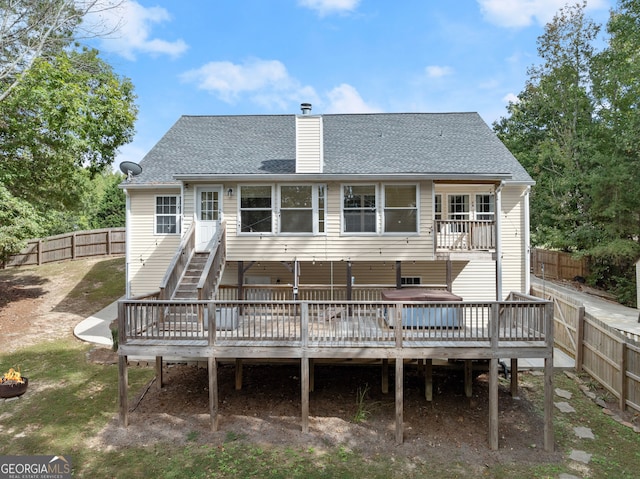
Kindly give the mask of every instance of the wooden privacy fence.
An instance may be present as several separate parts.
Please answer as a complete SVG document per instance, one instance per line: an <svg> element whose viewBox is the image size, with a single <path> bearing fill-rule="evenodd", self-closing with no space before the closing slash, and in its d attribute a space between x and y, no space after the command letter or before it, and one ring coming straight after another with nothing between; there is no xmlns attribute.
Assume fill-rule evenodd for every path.
<svg viewBox="0 0 640 479"><path fill-rule="evenodd" d="M595 379L618 399L619 407L624 410L628 407L640 412L640 337L620 331L608 325L601 320L586 312L584 306L576 300L556 290L532 285L531 295L554 301L555 345L575 358L576 371L585 371Z"/></svg>
<svg viewBox="0 0 640 479"><path fill-rule="evenodd" d="M18 266L39 265L47 263L94 256L117 255L125 253L125 228L110 228L93 230L79 231L38 239L29 240L26 246L20 253L11 256L2 264L3 268Z"/></svg>
<svg viewBox="0 0 640 479"><path fill-rule="evenodd" d="M537 276L552 280L559 279L571 280L577 277L585 278L588 274L588 262L587 258L575 259L571 253L533 248L531 252L531 272Z"/></svg>

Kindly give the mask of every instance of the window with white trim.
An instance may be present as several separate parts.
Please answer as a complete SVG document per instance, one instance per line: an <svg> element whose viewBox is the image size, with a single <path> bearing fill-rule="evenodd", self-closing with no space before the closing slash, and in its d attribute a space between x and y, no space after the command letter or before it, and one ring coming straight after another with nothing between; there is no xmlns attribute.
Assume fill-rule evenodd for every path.
<svg viewBox="0 0 640 479"><path fill-rule="evenodd" d="M325 223L325 195L326 187L323 185L282 185L280 188L280 216L279 229L280 233L324 233Z"/></svg>
<svg viewBox="0 0 640 479"><path fill-rule="evenodd" d="M273 208L272 187L269 185L253 185L251 186L240 186L240 232L245 233L271 233L273 230Z"/></svg>
<svg viewBox="0 0 640 479"><path fill-rule="evenodd" d="M180 234L181 197L172 195L173 196L156 196L155 209L155 234Z"/></svg>
<svg viewBox="0 0 640 479"><path fill-rule="evenodd" d="M448 207L448 219L454 221L461 220L469 220L470 211L469 208L469 195L465 194L457 194L455 195L449 195L448 198L449 202Z"/></svg>
<svg viewBox="0 0 640 479"><path fill-rule="evenodd" d="M376 185L344 185L342 193L343 199L343 232L348 233L373 233L377 232Z"/></svg>
<svg viewBox="0 0 640 479"><path fill-rule="evenodd" d="M417 220L417 189L416 185L384 185L384 233L415 233L418 231Z"/></svg>
<svg viewBox="0 0 640 479"><path fill-rule="evenodd" d="M495 217L495 198L493 194L477 194L476 198L475 210L476 216L475 220L494 221Z"/></svg>

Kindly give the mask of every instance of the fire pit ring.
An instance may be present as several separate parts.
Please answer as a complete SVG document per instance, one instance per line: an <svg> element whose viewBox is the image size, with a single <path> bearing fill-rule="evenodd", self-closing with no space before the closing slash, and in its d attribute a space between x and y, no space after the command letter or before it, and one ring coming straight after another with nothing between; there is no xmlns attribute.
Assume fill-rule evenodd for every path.
<svg viewBox="0 0 640 479"><path fill-rule="evenodd" d="M28 387L28 378L23 377L21 378L25 381L22 383L11 381L6 381L0 384L0 398L8 398L17 397L23 395L26 391Z"/></svg>

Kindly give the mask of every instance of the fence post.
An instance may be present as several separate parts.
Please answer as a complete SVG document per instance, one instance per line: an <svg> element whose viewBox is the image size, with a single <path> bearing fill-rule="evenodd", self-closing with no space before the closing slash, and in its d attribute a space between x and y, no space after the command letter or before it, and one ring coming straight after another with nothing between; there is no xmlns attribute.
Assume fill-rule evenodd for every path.
<svg viewBox="0 0 640 479"><path fill-rule="evenodd" d="M581 372L583 367L584 355L584 339L585 317L585 307L581 305L578 309L578 317L576 333L577 336L576 341L576 345L575 366L576 372Z"/></svg>
<svg viewBox="0 0 640 479"><path fill-rule="evenodd" d="M627 386L626 373L627 367L627 363L626 359L627 355L627 346L626 341L622 340L621 342L619 363L620 367L620 388L619 407L622 411L626 411Z"/></svg>
<svg viewBox="0 0 640 479"><path fill-rule="evenodd" d="M111 229L110 229L105 233L107 234L106 241L106 255L111 255L111 249L112 251L111 244L112 240Z"/></svg>
<svg viewBox="0 0 640 479"><path fill-rule="evenodd" d="M71 256L74 261L76 258L76 247L77 239L75 231L71 236Z"/></svg>

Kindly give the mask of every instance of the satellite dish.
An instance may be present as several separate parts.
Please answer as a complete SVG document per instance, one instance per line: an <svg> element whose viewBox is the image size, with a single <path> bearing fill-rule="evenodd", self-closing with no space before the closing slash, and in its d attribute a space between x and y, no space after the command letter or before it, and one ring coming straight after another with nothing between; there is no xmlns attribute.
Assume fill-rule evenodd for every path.
<svg viewBox="0 0 640 479"><path fill-rule="evenodd" d="M130 161L124 161L120 163L120 170L126 175L128 180L131 180L132 177L139 175L142 171L142 167L138 164L134 162Z"/></svg>

